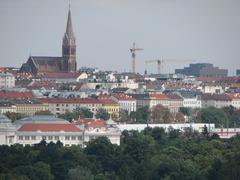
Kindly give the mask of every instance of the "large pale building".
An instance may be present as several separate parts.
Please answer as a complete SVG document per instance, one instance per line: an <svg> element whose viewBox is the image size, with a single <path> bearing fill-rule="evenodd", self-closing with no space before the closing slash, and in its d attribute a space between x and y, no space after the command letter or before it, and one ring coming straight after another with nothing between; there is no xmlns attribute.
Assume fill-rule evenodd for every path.
<svg viewBox="0 0 240 180"><path fill-rule="evenodd" d="M15 79L14 75L13 75L9 73L0 73L0 88L10 88L15 87Z"/></svg>
<svg viewBox="0 0 240 180"><path fill-rule="evenodd" d="M71 12L69 8L68 17L66 31L63 38L62 45L62 56L60 57L40 56L30 56L26 63L24 63L20 69L20 72L30 73L35 75L39 74L50 73L63 73L76 72L77 68L76 55L76 40L75 36L73 32L71 16Z"/></svg>
<svg viewBox="0 0 240 180"><path fill-rule="evenodd" d="M89 141L98 137L103 136L108 138L111 143L115 144L120 145L120 137L121 133L115 122L111 120L106 121L99 119L80 119L74 122L75 123L70 123L63 119L57 118L53 116L33 116L24 118L20 120L15 121L14 124L4 115L0 114L0 145L12 145L17 143L24 145L32 145L36 144L40 142L44 139L47 143L61 141L65 147L66 146L78 145L81 147L85 147L84 144Z"/></svg>

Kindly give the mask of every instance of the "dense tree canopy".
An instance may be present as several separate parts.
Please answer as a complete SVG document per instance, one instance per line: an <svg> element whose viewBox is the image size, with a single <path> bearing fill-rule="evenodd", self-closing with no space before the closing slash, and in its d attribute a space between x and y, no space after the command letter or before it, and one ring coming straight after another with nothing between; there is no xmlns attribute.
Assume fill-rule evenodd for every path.
<svg viewBox="0 0 240 180"><path fill-rule="evenodd" d="M124 131L122 137L120 146L114 145L105 137L101 137L90 141L85 149L81 149L79 146L63 147L60 142L47 144L44 140L35 146L23 146L18 144L11 146L0 146L0 179L41 180L61 179L112 180L141 180L150 179L154 180L165 179L171 179L175 180L182 179L216 179L220 180L231 179L240 179L240 155L239 151L240 147L240 136L227 140L222 140L211 137L207 137L203 134L196 134L192 133L188 134L171 129L169 133L165 133L163 129L159 128L148 128L141 132L133 131Z"/></svg>
<svg viewBox="0 0 240 180"><path fill-rule="evenodd" d="M105 110L105 109L101 108L97 111L96 116L96 118L105 119L103 120L108 120L110 117L109 113Z"/></svg>

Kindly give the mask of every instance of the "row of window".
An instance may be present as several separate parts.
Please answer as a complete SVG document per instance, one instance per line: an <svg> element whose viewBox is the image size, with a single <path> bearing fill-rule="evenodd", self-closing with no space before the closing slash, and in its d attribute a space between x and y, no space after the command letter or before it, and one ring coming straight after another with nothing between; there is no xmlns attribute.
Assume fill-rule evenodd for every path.
<svg viewBox="0 0 240 180"><path fill-rule="evenodd" d="M36 140L36 136L18 136L18 139L21 140ZM82 136L65 136L65 140L82 140ZM55 141L59 140L59 136L42 136L42 139L49 140L57 140Z"/></svg>
<svg viewBox="0 0 240 180"><path fill-rule="evenodd" d="M84 107L95 107L96 106L97 107L101 105L97 104L84 104L84 106L80 106L83 104L71 104L73 105L71 106ZM68 107L69 104L70 104L72 103L68 103L68 104L56 104L56 107L60 107L60 106L64 107L64 106Z"/></svg>

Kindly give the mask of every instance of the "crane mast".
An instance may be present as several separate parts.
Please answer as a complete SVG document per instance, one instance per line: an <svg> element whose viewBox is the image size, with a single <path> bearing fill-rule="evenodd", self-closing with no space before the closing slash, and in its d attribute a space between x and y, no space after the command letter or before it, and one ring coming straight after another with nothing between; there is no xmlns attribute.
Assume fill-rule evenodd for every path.
<svg viewBox="0 0 240 180"><path fill-rule="evenodd" d="M133 47L129 49L131 50L130 51L132 56L132 72L135 73L136 73L136 51L144 50L141 48L137 48L135 47L135 43L133 43Z"/></svg>

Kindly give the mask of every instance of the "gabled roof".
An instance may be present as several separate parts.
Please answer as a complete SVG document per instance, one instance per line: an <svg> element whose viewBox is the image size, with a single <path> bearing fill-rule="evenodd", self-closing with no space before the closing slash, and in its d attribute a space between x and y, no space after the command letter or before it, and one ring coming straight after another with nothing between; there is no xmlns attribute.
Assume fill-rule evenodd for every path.
<svg viewBox="0 0 240 180"><path fill-rule="evenodd" d="M81 130L74 125L72 124L24 124L17 130L20 131L29 131L34 132L34 131L51 132L58 132L62 131L67 132L80 132Z"/></svg>
<svg viewBox="0 0 240 180"><path fill-rule="evenodd" d="M56 66L57 63L61 62L62 58L63 57L58 57L42 56L32 56L28 57L36 64L34 65L47 65L52 66L50 65L55 66Z"/></svg>

